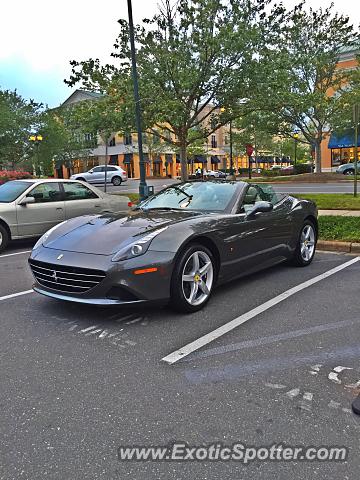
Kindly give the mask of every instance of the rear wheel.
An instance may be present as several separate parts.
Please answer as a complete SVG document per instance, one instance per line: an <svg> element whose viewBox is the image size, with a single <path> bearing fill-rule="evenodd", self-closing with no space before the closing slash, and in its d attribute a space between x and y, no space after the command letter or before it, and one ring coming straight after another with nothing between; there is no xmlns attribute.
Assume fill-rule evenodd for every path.
<svg viewBox="0 0 360 480"><path fill-rule="evenodd" d="M9 236L7 229L4 226L0 224L0 252L4 251L8 244L10 239Z"/></svg>
<svg viewBox="0 0 360 480"><path fill-rule="evenodd" d="M112 178L112 184L115 186L120 186L122 182L122 181L121 177L116 176Z"/></svg>
<svg viewBox="0 0 360 480"><path fill-rule="evenodd" d="M178 311L190 313L200 310L209 301L213 289L215 278L215 264L213 256L209 249L201 245L192 245L185 250L179 259L174 270L171 283L171 305Z"/></svg>
<svg viewBox="0 0 360 480"><path fill-rule="evenodd" d="M298 240L298 242L292 261L294 265L302 267L310 265L314 257L315 252L316 248L317 236L316 229L314 223L310 220L306 220L302 226Z"/></svg>
<svg viewBox="0 0 360 480"><path fill-rule="evenodd" d="M351 176L355 174L355 170L353 169L349 169L345 171L344 174L345 175Z"/></svg>

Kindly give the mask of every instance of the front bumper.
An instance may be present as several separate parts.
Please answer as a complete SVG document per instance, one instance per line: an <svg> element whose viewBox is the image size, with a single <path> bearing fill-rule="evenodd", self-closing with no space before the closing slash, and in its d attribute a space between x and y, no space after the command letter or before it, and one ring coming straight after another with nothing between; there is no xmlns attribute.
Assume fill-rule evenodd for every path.
<svg viewBox="0 0 360 480"><path fill-rule="evenodd" d="M105 274L103 279L95 286L84 292L73 292L63 291L64 287L55 284L55 288L50 287L48 282L44 283L34 275L35 281L33 288L36 292L56 299L85 304L106 306L117 305L136 305L146 303L164 303L170 298L170 285L174 259L174 253L168 252L159 252L148 250L144 255L128 260L120 262L111 262L112 256L87 254L57 250L41 246L33 251L29 259L30 267L32 262L41 265L51 265L55 273L69 268L80 269L88 269L101 271ZM134 275L134 272L140 269L153 268L158 268L155 272Z"/></svg>

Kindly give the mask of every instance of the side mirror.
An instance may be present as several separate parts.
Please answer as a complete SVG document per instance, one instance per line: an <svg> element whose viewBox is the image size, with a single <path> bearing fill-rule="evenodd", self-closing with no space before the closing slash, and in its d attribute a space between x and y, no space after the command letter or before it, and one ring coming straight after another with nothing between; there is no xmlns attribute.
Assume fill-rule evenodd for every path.
<svg viewBox="0 0 360 480"><path fill-rule="evenodd" d="M93 174L93 170L91 170L87 173Z"/></svg>
<svg viewBox="0 0 360 480"><path fill-rule="evenodd" d="M34 204L35 202L35 198L31 196L27 197L24 197L18 204L18 205L25 206L29 204Z"/></svg>
<svg viewBox="0 0 360 480"><path fill-rule="evenodd" d="M273 210L273 204L269 202L265 201L261 201L256 203L252 209L247 213L246 218L250 219L255 217L257 213L262 213L269 212Z"/></svg>

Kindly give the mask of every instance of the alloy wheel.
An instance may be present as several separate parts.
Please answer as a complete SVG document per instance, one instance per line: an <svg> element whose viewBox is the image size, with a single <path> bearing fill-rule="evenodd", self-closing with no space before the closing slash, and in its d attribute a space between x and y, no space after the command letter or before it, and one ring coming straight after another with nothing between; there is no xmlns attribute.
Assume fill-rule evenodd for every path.
<svg viewBox="0 0 360 480"><path fill-rule="evenodd" d="M121 179L118 177L114 177L116 178L113 178L112 182L114 186L118 186L121 185Z"/></svg>
<svg viewBox="0 0 360 480"><path fill-rule="evenodd" d="M303 229L301 233L300 240L300 251L302 259L306 262L309 262L312 258L314 254L315 250L315 234L314 229L312 225L306 224Z"/></svg>
<svg viewBox="0 0 360 480"><path fill-rule="evenodd" d="M206 301L210 295L214 279L214 269L212 261L207 253L203 251L196 251L190 255L184 266L182 276L182 289L184 297L189 304L193 306L198 306Z"/></svg>

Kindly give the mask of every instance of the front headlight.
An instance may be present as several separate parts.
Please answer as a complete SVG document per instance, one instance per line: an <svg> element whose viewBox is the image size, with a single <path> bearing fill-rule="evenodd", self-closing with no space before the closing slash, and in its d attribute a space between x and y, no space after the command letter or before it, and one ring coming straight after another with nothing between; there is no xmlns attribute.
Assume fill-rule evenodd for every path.
<svg viewBox="0 0 360 480"><path fill-rule="evenodd" d="M127 245L117 252L112 258L112 262L117 262L122 260L126 260L132 258L142 255L147 251L150 245L152 240L158 235L167 229L167 226L156 230L138 239Z"/></svg>
<svg viewBox="0 0 360 480"><path fill-rule="evenodd" d="M55 230L65 223L67 221L64 221L56 225L46 232L36 243L33 248L33 250L37 249L39 247L44 244L53 231Z"/></svg>

